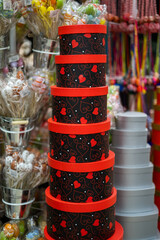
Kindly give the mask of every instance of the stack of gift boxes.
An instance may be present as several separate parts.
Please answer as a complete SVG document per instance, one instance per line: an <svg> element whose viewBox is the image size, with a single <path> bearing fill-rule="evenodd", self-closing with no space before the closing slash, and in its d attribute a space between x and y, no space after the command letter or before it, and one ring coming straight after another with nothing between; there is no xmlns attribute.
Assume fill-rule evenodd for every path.
<svg viewBox="0 0 160 240"><path fill-rule="evenodd" d="M106 39L106 26L100 25L82 25L80 26L67 26L59 28L60 50L60 55L56 57L57 79L57 86L51 87L52 101L53 106L52 115L52 119L48 119L48 126L50 133L50 152L48 157L48 161L50 168L50 186L46 191L47 215L47 226L45 229L45 239L78 240L86 239L97 240L113 239L118 240L123 239L123 230L120 224L115 221L115 207L117 191L113 186L113 177L114 153L109 150L109 137L110 121L107 117L107 98L108 88L105 81L106 69L105 41Z"/></svg>
<svg viewBox="0 0 160 240"><path fill-rule="evenodd" d="M147 137L148 133L146 126L147 115L143 113L137 112L126 112L117 114L116 119L116 128L112 132L112 144L111 148L115 153L114 180L117 191L116 218L122 225L124 229L124 240L138 240L143 239L147 240L160 239L157 229L158 210L154 204L154 197L155 187L152 181L153 165L150 161L150 147L147 143Z"/></svg>
<svg viewBox="0 0 160 240"><path fill-rule="evenodd" d="M152 141L153 145L152 148L154 169L153 174L153 180L155 184L156 188L155 197L155 203L157 206L159 210L159 217L158 226L160 231L160 86L158 86L157 89L157 103L154 107L154 122L152 126Z"/></svg>

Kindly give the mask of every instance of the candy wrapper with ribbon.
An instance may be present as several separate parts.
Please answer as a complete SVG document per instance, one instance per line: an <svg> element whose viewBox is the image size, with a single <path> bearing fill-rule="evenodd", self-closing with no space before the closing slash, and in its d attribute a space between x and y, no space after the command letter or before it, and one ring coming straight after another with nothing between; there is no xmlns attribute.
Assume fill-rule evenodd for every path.
<svg viewBox="0 0 160 240"><path fill-rule="evenodd" d="M115 125L115 118L116 114L121 113L119 112L123 112L123 108L120 101L119 92L119 87L117 86L109 86L109 91L107 97L107 107L108 111L107 115L111 120L111 124L113 128Z"/></svg>
<svg viewBox="0 0 160 240"><path fill-rule="evenodd" d="M13 72L7 74L6 78L0 81L0 115L3 116L13 118L35 118L37 115L40 109L45 105L46 101L48 101L48 90L49 92L48 83L48 77L46 73L40 72L37 71L33 73L31 78L28 79L30 80L25 80L24 74L21 70L17 71L17 69L14 69Z"/></svg>
<svg viewBox="0 0 160 240"><path fill-rule="evenodd" d="M23 190L28 189L32 189L42 184L47 182L49 179L49 168L47 162L47 153L42 152L36 148L31 148L29 147L25 150L20 150L17 148L7 145L6 147L6 151L5 158L3 161L3 185L8 188L19 189Z"/></svg>
<svg viewBox="0 0 160 240"><path fill-rule="evenodd" d="M105 16L106 12L106 5L101 5L100 6L99 1L87 1L83 4L81 5L76 2L72 0L69 0L64 6L62 10L62 11L64 18L64 24L67 25L74 25L79 24L77 25L84 24L106 24Z"/></svg>
<svg viewBox="0 0 160 240"><path fill-rule="evenodd" d="M21 15L21 8L23 7L24 3L23 1L17 0L0 0L0 36L4 35L8 32L12 25L16 23L20 17Z"/></svg>
<svg viewBox="0 0 160 240"><path fill-rule="evenodd" d="M30 30L36 35L41 35L46 38L54 40L57 39L58 33L58 27L62 25L63 23L63 17L61 13L61 9L63 6L63 1L65 0L44 0L46 1L40 0L32 0L31 5L23 15Z"/></svg>
<svg viewBox="0 0 160 240"><path fill-rule="evenodd" d="M25 149L24 148L14 147L6 144L6 149L4 158L2 160L2 191L3 189L2 201L5 207L5 214L8 218L15 219L19 219L28 217L30 210L31 206L35 199L35 188L40 185L49 181L49 168L47 162L47 153L39 150L36 148L29 147Z"/></svg>

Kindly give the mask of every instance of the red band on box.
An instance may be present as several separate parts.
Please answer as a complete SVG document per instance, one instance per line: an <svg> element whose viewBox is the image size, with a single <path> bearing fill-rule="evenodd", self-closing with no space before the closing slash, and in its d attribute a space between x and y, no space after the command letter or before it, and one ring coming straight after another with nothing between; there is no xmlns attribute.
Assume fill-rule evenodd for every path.
<svg viewBox="0 0 160 240"><path fill-rule="evenodd" d="M123 232L124 232L122 227L117 221L115 224L115 231L112 237L111 237L107 240L123 240ZM44 230L44 235L46 240L53 240L55 239L51 238L47 231L47 225Z"/></svg>
<svg viewBox="0 0 160 240"><path fill-rule="evenodd" d="M70 163L58 161L51 158L49 154L48 155L48 162L49 166L55 169L63 171L72 172L91 172L100 171L113 167L114 165L115 154L111 151L109 153L109 157L107 159L98 161L97 162L83 163Z"/></svg>
<svg viewBox="0 0 160 240"><path fill-rule="evenodd" d="M69 34L86 33L102 33L106 34L107 33L107 29L106 25L95 24L93 25L89 24L87 25L78 25L62 26L58 28L58 34L61 35Z"/></svg>
<svg viewBox="0 0 160 240"><path fill-rule="evenodd" d="M63 55L55 56L55 63L58 64L81 64L85 63L83 64L94 63L106 63L107 61L107 55L101 55L95 54L93 55Z"/></svg>
<svg viewBox="0 0 160 240"><path fill-rule="evenodd" d="M115 204L116 202L116 200L117 192L115 188L113 188L113 192L111 196L112 197L107 198L107 199L95 202L87 203L79 203L67 202L54 198L50 193L50 187L48 187L45 192L46 198L46 203L51 207L58 210L66 212L77 213L85 213L92 212L101 211L105 209L109 208Z"/></svg>
<svg viewBox="0 0 160 240"><path fill-rule="evenodd" d="M121 225L117 222L115 224L115 232L112 237L111 237L107 240L123 240L123 237L124 231Z"/></svg>
<svg viewBox="0 0 160 240"><path fill-rule="evenodd" d="M98 96L107 95L108 93L108 86L101 87L87 88L69 88L61 87L51 86L51 95L55 96L70 97L81 97Z"/></svg>
<svg viewBox="0 0 160 240"><path fill-rule="evenodd" d="M156 145L160 145L160 131L158 130L152 129L152 143Z"/></svg>
<svg viewBox="0 0 160 240"><path fill-rule="evenodd" d="M48 130L56 133L65 134L75 134L79 135L92 134L104 132L109 130L110 128L110 121L109 117L106 121L98 123L86 124L66 124L53 121L51 117L49 120L48 118Z"/></svg>

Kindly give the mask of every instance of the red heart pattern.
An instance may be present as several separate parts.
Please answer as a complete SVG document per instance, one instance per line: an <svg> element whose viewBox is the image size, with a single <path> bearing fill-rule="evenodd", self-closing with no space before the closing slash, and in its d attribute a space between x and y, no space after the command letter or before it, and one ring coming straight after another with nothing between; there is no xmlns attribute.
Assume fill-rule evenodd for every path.
<svg viewBox="0 0 160 240"><path fill-rule="evenodd" d="M87 198L86 203L94 202L93 201L93 197L88 197L88 200Z"/></svg>
<svg viewBox="0 0 160 240"><path fill-rule="evenodd" d="M66 115L66 108L62 108L60 113L63 115Z"/></svg>
<svg viewBox="0 0 160 240"><path fill-rule="evenodd" d="M86 119L83 117L82 116L80 120L81 124L86 124L87 123L87 119Z"/></svg>
<svg viewBox="0 0 160 240"><path fill-rule="evenodd" d="M94 65L91 70L92 72L96 73L97 71L97 65Z"/></svg>
<svg viewBox="0 0 160 240"><path fill-rule="evenodd" d="M98 142L94 140L96 139L92 139L91 142L91 147L94 147L97 143Z"/></svg>
<svg viewBox="0 0 160 240"><path fill-rule="evenodd" d="M81 185L78 181L74 181L74 187L75 189L80 187Z"/></svg>
<svg viewBox="0 0 160 240"><path fill-rule="evenodd" d="M60 71L60 74L64 75L65 74L65 70L63 66Z"/></svg>
<svg viewBox="0 0 160 240"><path fill-rule="evenodd" d="M88 234L88 233L85 229L81 229L81 235L82 237Z"/></svg>
<svg viewBox="0 0 160 240"><path fill-rule="evenodd" d="M103 153L101 157L101 160L104 160L105 158L105 153Z"/></svg>
<svg viewBox="0 0 160 240"><path fill-rule="evenodd" d="M79 77L79 82L82 83L86 81L86 79L82 74L80 75L79 75L78 79Z"/></svg>
<svg viewBox="0 0 160 240"><path fill-rule="evenodd" d="M57 121L57 119L55 115L53 119L56 123Z"/></svg>
<svg viewBox="0 0 160 240"><path fill-rule="evenodd" d="M61 176L61 171L58 170L56 173L56 176L60 178Z"/></svg>
<svg viewBox="0 0 160 240"><path fill-rule="evenodd" d="M56 198L56 199L61 200L61 195L59 193Z"/></svg>
<svg viewBox="0 0 160 240"><path fill-rule="evenodd" d="M79 44L75 39L73 40L72 41L72 48L76 48Z"/></svg>
<svg viewBox="0 0 160 240"><path fill-rule="evenodd" d="M103 46L105 46L105 39L103 37L102 42Z"/></svg>
<svg viewBox="0 0 160 240"><path fill-rule="evenodd" d="M109 229L112 229L113 225L111 221L109 224Z"/></svg>
<svg viewBox="0 0 160 240"><path fill-rule="evenodd" d="M63 221L59 224L63 227L66 228L66 221L62 220Z"/></svg>
<svg viewBox="0 0 160 240"><path fill-rule="evenodd" d="M108 184L109 179L110 179L108 175L105 177L106 184L107 182Z"/></svg>
<svg viewBox="0 0 160 240"><path fill-rule="evenodd" d="M89 179L93 179L93 173L91 172L87 174L86 178Z"/></svg>
<svg viewBox="0 0 160 240"><path fill-rule="evenodd" d="M52 231L54 232L58 231L57 230L53 224L52 226Z"/></svg>
<svg viewBox="0 0 160 240"><path fill-rule="evenodd" d="M72 138L76 138L76 135L72 134L70 134L69 137Z"/></svg>
<svg viewBox="0 0 160 240"><path fill-rule="evenodd" d="M50 178L51 184L53 182L53 178L51 174Z"/></svg>
<svg viewBox="0 0 160 240"><path fill-rule="evenodd" d="M99 226L99 219L96 219L93 224L93 226Z"/></svg>
<svg viewBox="0 0 160 240"><path fill-rule="evenodd" d="M101 135L104 136L105 134L105 132L102 132Z"/></svg>
<svg viewBox="0 0 160 240"><path fill-rule="evenodd" d="M72 156L69 161L71 163L75 163L76 161L76 160L75 156Z"/></svg>
<svg viewBox="0 0 160 240"><path fill-rule="evenodd" d="M62 139L61 141L61 146L63 146L64 145L64 141Z"/></svg>
<svg viewBox="0 0 160 240"><path fill-rule="evenodd" d="M54 150L52 148L51 150L51 154L53 157L54 154Z"/></svg>
<svg viewBox="0 0 160 240"><path fill-rule="evenodd" d="M97 115L99 114L98 109L99 108L95 108L93 112L92 113L92 114Z"/></svg>
<svg viewBox="0 0 160 240"><path fill-rule="evenodd" d="M87 38L91 38L91 34L85 34L83 35Z"/></svg>

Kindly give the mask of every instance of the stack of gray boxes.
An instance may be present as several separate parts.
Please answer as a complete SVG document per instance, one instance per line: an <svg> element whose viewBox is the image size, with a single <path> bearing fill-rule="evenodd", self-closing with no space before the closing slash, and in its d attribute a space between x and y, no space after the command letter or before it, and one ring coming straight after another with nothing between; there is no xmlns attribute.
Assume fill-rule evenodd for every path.
<svg viewBox="0 0 160 240"><path fill-rule="evenodd" d="M150 160L150 147L147 143L147 136L146 121L147 117L145 113L131 112L125 112L117 115L116 120L116 129L112 129L112 143L111 150L115 152L115 156L114 179L114 184L117 189L116 219L120 222L124 229L124 240L139 240L141 239L146 240L156 240L160 239L157 228L158 218L158 211L154 203L154 197L155 187L152 181L153 166Z"/></svg>

